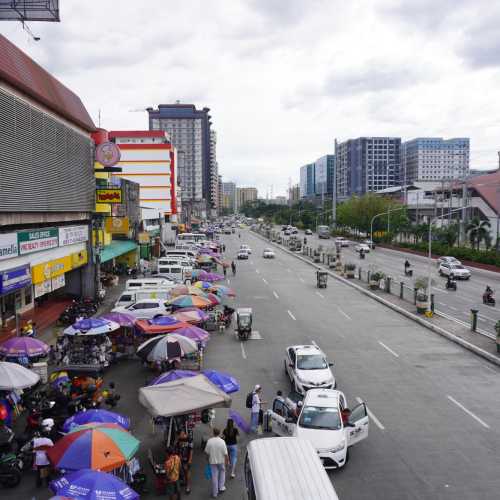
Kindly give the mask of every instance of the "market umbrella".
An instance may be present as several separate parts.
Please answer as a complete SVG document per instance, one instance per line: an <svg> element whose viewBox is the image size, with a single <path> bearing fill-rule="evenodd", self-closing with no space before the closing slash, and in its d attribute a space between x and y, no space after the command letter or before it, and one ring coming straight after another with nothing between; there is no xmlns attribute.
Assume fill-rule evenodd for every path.
<svg viewBox="0 0 500 500"><path fill-rule="evenodd" d="M193 285L198 288L207 290L211 288L212 288L213 284L211 282L207 281L198 281Z"/></svg>
<svg viewBox="0 0 500 500"><path fill-rule="evenodd" d="M205 312L200 309L196 308L182 308L175 312L172 316L179 320L187 323L196 324L204 322L209 319L209 315Z"/></svg>
<svg viewBox="0 0 500 500"><path fill-rule="evenodd" d="M136 355L142 359L150 361L170 359L183 356L184 354L178 341L174 338L167 340L168 335L160 335L147 340L137 348ZM153 354L152 354L158 344L158 343L163 340L163 345Z"/></svg>
<svg viewBox="0 0 500 500"><path fill-rule="evenodd" d="M23 336L24 337L14 337L7 340L0 345L0 354L9 357L16 357L20 356L35 357L46 355L50 349L47 344L35 338Z"/></svg>
<svg viewBox="0 0 500 500"><path fill-rule="evenodd" d="M65 371L57 371L52 373L49 377L49 381L50 385L54 388L60 388L61 386L70 382L69 374Z"/></svg>
<svg viewBox="0 0 500 500"><path fill-rule="evenodd" d="M162 336L160 339L151 350L147 356L147 360L152 362L175 358L194 353L198 351L198 347L197 343L189 338L173 333ZM177 348L176 343L180 349L180 353L176 350ZM140 353L137 354L142 357Z"/></svg>
<svg viewBox="0 0 500 500"><path fill-rule="evenodd" d="M209 263L213 261L214 259L212 256L204 254L200 255L196 258L196 259L198 263Z"/></svg>
<svg viewBox="0 0 500 500"><path fill-rule="evenodd" d="M206 369L201 371L208 379L227 394L239 391L240 389L240 385L238 380L229 374L222 372L210 369Z"/></svg>
<svg viewBox="0 0 500 500"><path fill-rule="evenodd" d="M175 308L192 307L204 308L211 307L211 303L208 299L201 297L189 295L184 295L175 298L168 303Z"/></svg>
<svg viewBox="0 0 500 500"><path fill-rule="evenodd" d="M56 494L65 496L77 500L133 500L141 498L138 494L125 483L112 474L88 469L83 469L71 473L51 482L49 488Z"/></svg>
<svg viewBox="0 0 500 500"><path fill-rule="evenodd" d="M225 279L226 278L222 275L217 273L209 272L205 272L205 273L204 277L200 277L200 279L211 282L221 281ZM224 267L229 267L229 264L224 263Z"/></svg>
<svg viewBox="0 0 500 500"><path fill-rule="evenodd" d="M181 295L188 295L189 293L189 289L188 285L183 284L179 284L175 286L170 290L170 294L173 298L174 297Z"/></svg>
<svg viewBox="0 0 500 500"><path fill-rule="evenodd" d="M101 318L109 321L114 322L120 325L120 327L133 327L135 323L136 319L133 315L121 312L110 312L101 316Z"/></svg>
<svg viewBox="0 0 500 500"><path fill-rule="evenodd" d="M220 297L235 297L236 295L235 291L231 288L223 285L213 285L210 289L210 291Z"/></svg>
<svg viewBox="0 0 500 500"><path fill-rule="evenodd" d="M68 432L76 426L78 426L90 423L114 423L120 425L123 429L128 430L130 426L130 419L117 413L102 409L93 409L85 411L79 412L67 419L65 421L62 427L63 432Z"/></svg>
<svg viewBox="0 0 500 500"><path fill-rule="evenodd" d="M40 376L36 373L16 363L0 361L0 390L6 390L8 391L16 389L22 389L30 387L36 384L40 380Z"/></svg>
<svg viewBox="0 0 500 500"><path fill-rule="evenodd" d="M172 370L164 373L160 375L153 380L147 385L155 385L167 382L171 382L171 381L194 376L199 374L199 372L188 370L182 370Z"/></svg>
<svg viewBox="0 0 500 500"><path fill-rule="evenodd" d="M206 296L207 299L211 302L213 306L218 305L221 303L221 298L220 298L216 295L213 293L207 293Z"/></svg>
<svg viewBox="0 0 500 500"><path fill-rule="evenodd" d="M119 324L115 322L100 318L87 318L76 322L72 325L64 330L63 334L72 336L77 335L85 335L89 336L94 335L100 335L114 331L120 328Z"/></svg>
<svg viewBox="0 0 500 500"><path fill-rule="evenodd" d="M73 471L83 469L90 469L108 471L118 468L132 458L139 448L139 441L133 436L122 428L111 428L102 426L93 428L84 428L67 434L57 441L54 446L47 450L47 456L55 468Z"/></svg>

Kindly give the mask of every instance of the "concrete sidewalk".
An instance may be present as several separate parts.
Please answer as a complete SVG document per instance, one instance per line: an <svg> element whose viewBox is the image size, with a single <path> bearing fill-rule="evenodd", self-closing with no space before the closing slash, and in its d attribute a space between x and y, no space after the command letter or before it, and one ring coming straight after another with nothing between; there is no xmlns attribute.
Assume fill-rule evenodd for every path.
<svg viewBox="0 0 500 500"><path fill-rule="evenodd" d="M272 242L259 233L254 232L254 234L273 245L303 261L308 263L313 267L327 269L330 276L343 282L347 285L357 289L362 293L380 302L394 310L417 322L423 326L443 336L496 365L500 367L500 353L498 353L495 340L486 336L471 331L470 327L438 313L429 318L416 313L416 308L414 304L382 290L370 290L367 283L361 281L357 278L351 279L346 279L339 273L327 268L324 264L313 263L312 258L306 256L301 253L292 252L284 245Z"/></svg>

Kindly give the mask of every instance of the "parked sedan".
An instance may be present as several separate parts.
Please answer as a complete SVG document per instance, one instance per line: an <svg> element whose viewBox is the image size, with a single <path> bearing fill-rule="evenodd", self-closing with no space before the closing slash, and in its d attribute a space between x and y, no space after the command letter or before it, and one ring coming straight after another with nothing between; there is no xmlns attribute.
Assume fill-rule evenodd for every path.
<svg viewBox="0 0 500 500"><path fill-rule="evenodd" d="M361 249L364 253L368 253L370 252L370 248L367 244L363 243L358 243L354 248L356 252L361 252Z"/></svg>
<svg viewBox="0 0 500 500"><path fill-rule="evenodd" d="M165 299L144 299L138 301L134 304L126 307L117 307L112 310L112 312L123 312L133 316L137 319L152 319L158 316L169 314L169 310L165 304Z"/></svg>
<svg viewBox="0 0 500 500"><path fill-rule="evenodd" d="M263 252L263 258L271 258L271 259L275 258L275 254L273 250L270 248L265 248Z"/></svg>
<svg viewBox="0 0 500 500"><path fill-rule="evenodd" d="M468 280L471 276L471 271L460 264L452 264L444 262L440 264L438 271L441 276L449 276L458 279Z"/></svg>

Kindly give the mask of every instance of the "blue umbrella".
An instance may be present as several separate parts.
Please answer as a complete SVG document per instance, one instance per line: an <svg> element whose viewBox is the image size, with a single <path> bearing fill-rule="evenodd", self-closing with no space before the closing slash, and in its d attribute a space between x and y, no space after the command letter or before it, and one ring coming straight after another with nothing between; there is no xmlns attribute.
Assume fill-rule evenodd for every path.
<svg viewBox="0 0 500 500"><path fill-rule="evenodd" d="M140 498L138 494L115 476L108 473L87 469L83 469L78 471L68 474L50 483L50 489L57 495L71 498L75 500L134 500Z"/></svg>
<svg viewBox="0 0 500 500"><path fill-rule="evenodd" d="M206 369L201 371L209 380L227 394L239 391L240 389L240 385L237 379L230 375L226 373L210 369Z"/></svg>
<svg viewBox="0 0 500 500"><path fill-rule="evenodd" d="M101 409L93 409L77 413L66 420L65 421L62 428L63 432L68 432L77 426L84 425L88 423L112 423L120 425L123 429L128 430L130 427L130 419L117 413Z"/></svg>
<svg viewBox="0 0 500 500"><path fill-rule="evenodd" d="M162 316L148 320L151 325L164 326L174 326L178 325L180 327L185 325L185 322L181 321L173 316L169 315L165 316Z"/></svg>
<svg viewBox="0 0 500 500"><path fill-rule="evenodd" d="M120 328L118 323L104 319L98 318L87 318L78 321L64 330L64 335L99 335L111 332Z"/></svg>
<svg viewBox="0 0 500 500"><path fill-rule="evenodd" d="M199 373L194 371L188 370L173 370L164 373L160 375L147 385L157 385L162 383L169 382L180 379L194 376Z"/></svg>

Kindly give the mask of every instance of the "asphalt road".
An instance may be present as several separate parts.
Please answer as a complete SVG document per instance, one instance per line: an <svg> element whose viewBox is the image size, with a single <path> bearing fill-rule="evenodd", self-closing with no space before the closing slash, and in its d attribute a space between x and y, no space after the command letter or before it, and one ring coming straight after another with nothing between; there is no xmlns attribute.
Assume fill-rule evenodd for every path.
<svg viewBox="0 0 500 500"><path fill-rule="evenodd" d="M500 446L500 433L494 422L500 421L498 398L500 391L500 371L468 352L336 281L330 278L327 289L316 289L313 268L279 249L275 260L264 260L261 256L266 243L248 231L241 231L241 240L237 235L225 236L228 258L235 257L240 243L248 243L254 251L249 261L237 261L237 275L226 280L238 293L234 305L252 307L254 314L254 339L241 344L231 331L213 334L206 351L205 366L230 372L240 380L242 388L233 398L233 408L248 417L244 396L258 383L263 386L264 399L270 401L278 389L289 390L290 384L283 370L283 357L286 346L316 341L334 363L334 370L339 386L352 406L358 398L367 402L372 416L368 438L353 448L350 460L344 469L329 474L341 499L376 500L432 499L493 500L499 497L498 450ZM141 442L140 456L151 481L152 473L146 462L146 452L150 447L158 458L162 458L161 434L153 434L149 419L137 400L137 391L152 375L135 360L114 365L104 377L107 382L114 380L122 397L117 410L132 417L132 432ZM203 475L204 459L200 447L200 436L209 430L201 426L197 433L191 499L209 498L209 486ZM49 499L47 491L33 489L33 478L27 476L21 486L12 491L2 490L2 499ZM221 498L240 500L243 494L242 463L240 459L236 479L226 481L228 490ZM216 423L221 427L227 417L227 410L217 410ZM140 498L156 498L153 492ZM242 447L249 438L244 435Z"/></svg>
<svg viewBox="0 0 500 500"><path fill-rule="evenodd" d="M472 275L469 281L458 281L457 291L450 291L445 289L446 278L440 277L437 271L437 263L433 259L431 271L436 310L462 321L469 323L471 309L478 309L478 327L495 335L494 325L500 318L500 307L499 303L494 307L482 304L482 296L487 284L500 293L500 274L475 268L470 268ZM422 256L407 253L378 247L365 256L364 261L360 261L359 255L354 249L356 242L351 242L349 246L342 248L342 259L352 261L366 270L379 270L392 277L398 282L402 281L412 288L415 277L428 277L428 259ZM334 239L319 239L314 232L313 236L307 236L308 244L315 246L320 244L326 247L334 246ZM404 277L404 263L407 258L413 267L413 278ZM303 241L304 235L303 231L299 231L299 236ZM281 228L276 226L277 231Z"/></svg>

